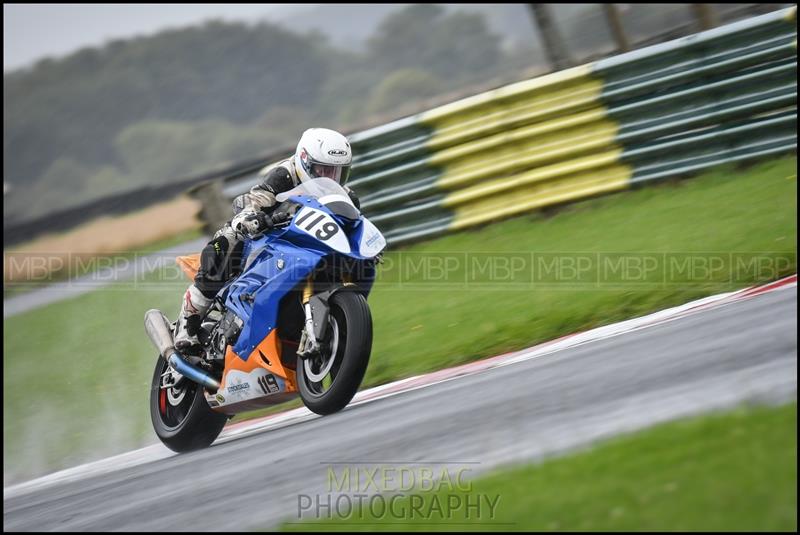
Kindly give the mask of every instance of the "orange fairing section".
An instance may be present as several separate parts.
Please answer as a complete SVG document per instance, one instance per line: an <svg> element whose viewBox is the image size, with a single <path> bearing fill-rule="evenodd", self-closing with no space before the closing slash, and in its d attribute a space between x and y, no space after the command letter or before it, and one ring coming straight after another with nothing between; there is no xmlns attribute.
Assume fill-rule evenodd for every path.
<svg viewBox="0 0 800 535"><path fill-rule="evenodd" d="M229 345L225 357L225 370L220 384L225 385L228 371L233 369L248 373L259 367L267 369L273 374L284 379L286 383L286 392L297 392L295 371L284 367L281 362L281 343L274 328L250 354L247 360L242 360Z"/></svg>
<svg viewBox="0 0 800 535"><path fill-rule="evenodd" d="M181 256L176 257L176 262L186 275L193 281L200 266L200 253L191 255Z"/></svg>

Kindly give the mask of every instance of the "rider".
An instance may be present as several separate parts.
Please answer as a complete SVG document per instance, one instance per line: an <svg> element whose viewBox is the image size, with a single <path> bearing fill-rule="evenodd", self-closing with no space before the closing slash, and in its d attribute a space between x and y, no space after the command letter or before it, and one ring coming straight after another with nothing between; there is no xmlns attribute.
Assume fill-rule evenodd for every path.
<svg viewBox="0 0 800 535"><path fill-rule="evenodd" d="M294 188L300 183L318 177L327 177L344 186L356 206L360 206L358 199L352 191L344 185L349 178L352 155L351 147L345 136L333 130L322 128L312 128L305 131L300 139L293 157L266 167L259 172L260 182L247 193L237 196L233 202L234 216L217 232L201 253L200 266L193 283L185 292L178 319L174 347L186 353L195 353L200 347L197 335L202 317L218 292L240 270L241 256L245 237L256 237L272 228L272 213L277 204L276 195Z"/></svg>

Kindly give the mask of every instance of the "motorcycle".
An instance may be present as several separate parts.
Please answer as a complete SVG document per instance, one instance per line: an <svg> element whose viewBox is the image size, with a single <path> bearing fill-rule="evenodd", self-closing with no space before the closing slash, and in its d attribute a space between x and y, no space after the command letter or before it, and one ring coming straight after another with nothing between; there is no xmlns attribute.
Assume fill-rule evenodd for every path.
<svg viewBox="0 0 800 535"><path fill-rule="evenodd" d="M329 178L316 178L276 197L281 204L276 208L272 229L261 236L245 240L242 258L246 260L240 274L221 289L201 321L198 337L202 347L201 355L184 355L174 349L173 339L177 322L170 322L162 312L153 308L145 314L145 330L159 353L151 383L150 410L153 427L160 440L173 451L182 452L207 447L216 439L228 419L238 413L282 403L299 395L306 407L322 416L342 410L356 394L369 363L372 340L372 319L367 301L386 242L384 236L353 204L343 187ZM193 279L199 264L199 254L176 259L188 276Z"/></svg>

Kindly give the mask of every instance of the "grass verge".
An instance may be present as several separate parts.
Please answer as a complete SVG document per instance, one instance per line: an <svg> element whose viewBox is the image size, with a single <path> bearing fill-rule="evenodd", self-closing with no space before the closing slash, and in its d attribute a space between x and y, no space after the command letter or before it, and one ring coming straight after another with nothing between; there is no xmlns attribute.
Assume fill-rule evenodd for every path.
<svg viewBox="0 0 800 535"><path fill-rule="evenodd" d="M559 336L636 316L705 296L769 280L796 272L796 158L788 157L741 170L726 166L692 179L584 201L547 215L537 213L423 243L388 254L370 299L374 323L373 355L363 386L369 386L536 344ZM157 307L174 317L188 282L176 271L153 273L143 280L117 284L92 293L4 320L4 481L27 477L152 442L147 402L154 352L142 329L143 312ZM525 270L511 269L516 259L523 259ZM486 260L499 263L497 269L486 269ZM620 265L619 259L632 259L631 266Z"/></svg>
<svg viewBox="0 0 800 535"><path fill-rule="evenodd" d="M400 496L391 508L378 504L351 511L348 517L316 522L283 524L283 530L344 531L667 531L797 531L797 404L774 408L741 408L732 412L672 422L603 443L590 450L528 466L508 468L458 485L444 482L436 492L417 492L414 497ZM468 510L466 504L481 505Z"/></svg>

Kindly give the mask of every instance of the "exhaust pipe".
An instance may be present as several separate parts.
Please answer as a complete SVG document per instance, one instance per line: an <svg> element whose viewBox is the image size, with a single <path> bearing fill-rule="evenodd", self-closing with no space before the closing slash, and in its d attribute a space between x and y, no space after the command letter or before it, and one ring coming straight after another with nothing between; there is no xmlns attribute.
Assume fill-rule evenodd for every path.
<svg viewBox="0 0 800 535"><path fill-rule="evenodd" d="M152 342L158 350L160 355L166 359L174 348L173 337L169 321L163 313L156 309L151 309L146 312L144 320L145 325L145 329Z"/></svg>
<svg viewBox="0 0 800 535"><path fill-rule="evenodd" d="M145 318L145 329L152 342L158 350L160 355L166 360L175 371L210 390L217 391L220 386L219 382L203 370L187 361L175 350L172 333L169 322L162 312L156 309L146 311Z"/></svg>
<svg viewBox="0 0 800 535"><path fill-rule="evenodd" d="M197 383L213 391L217 391L220 386L219 382L206 372L184 360L174 349L167 360L172 368L180 374Z"/></svg>

